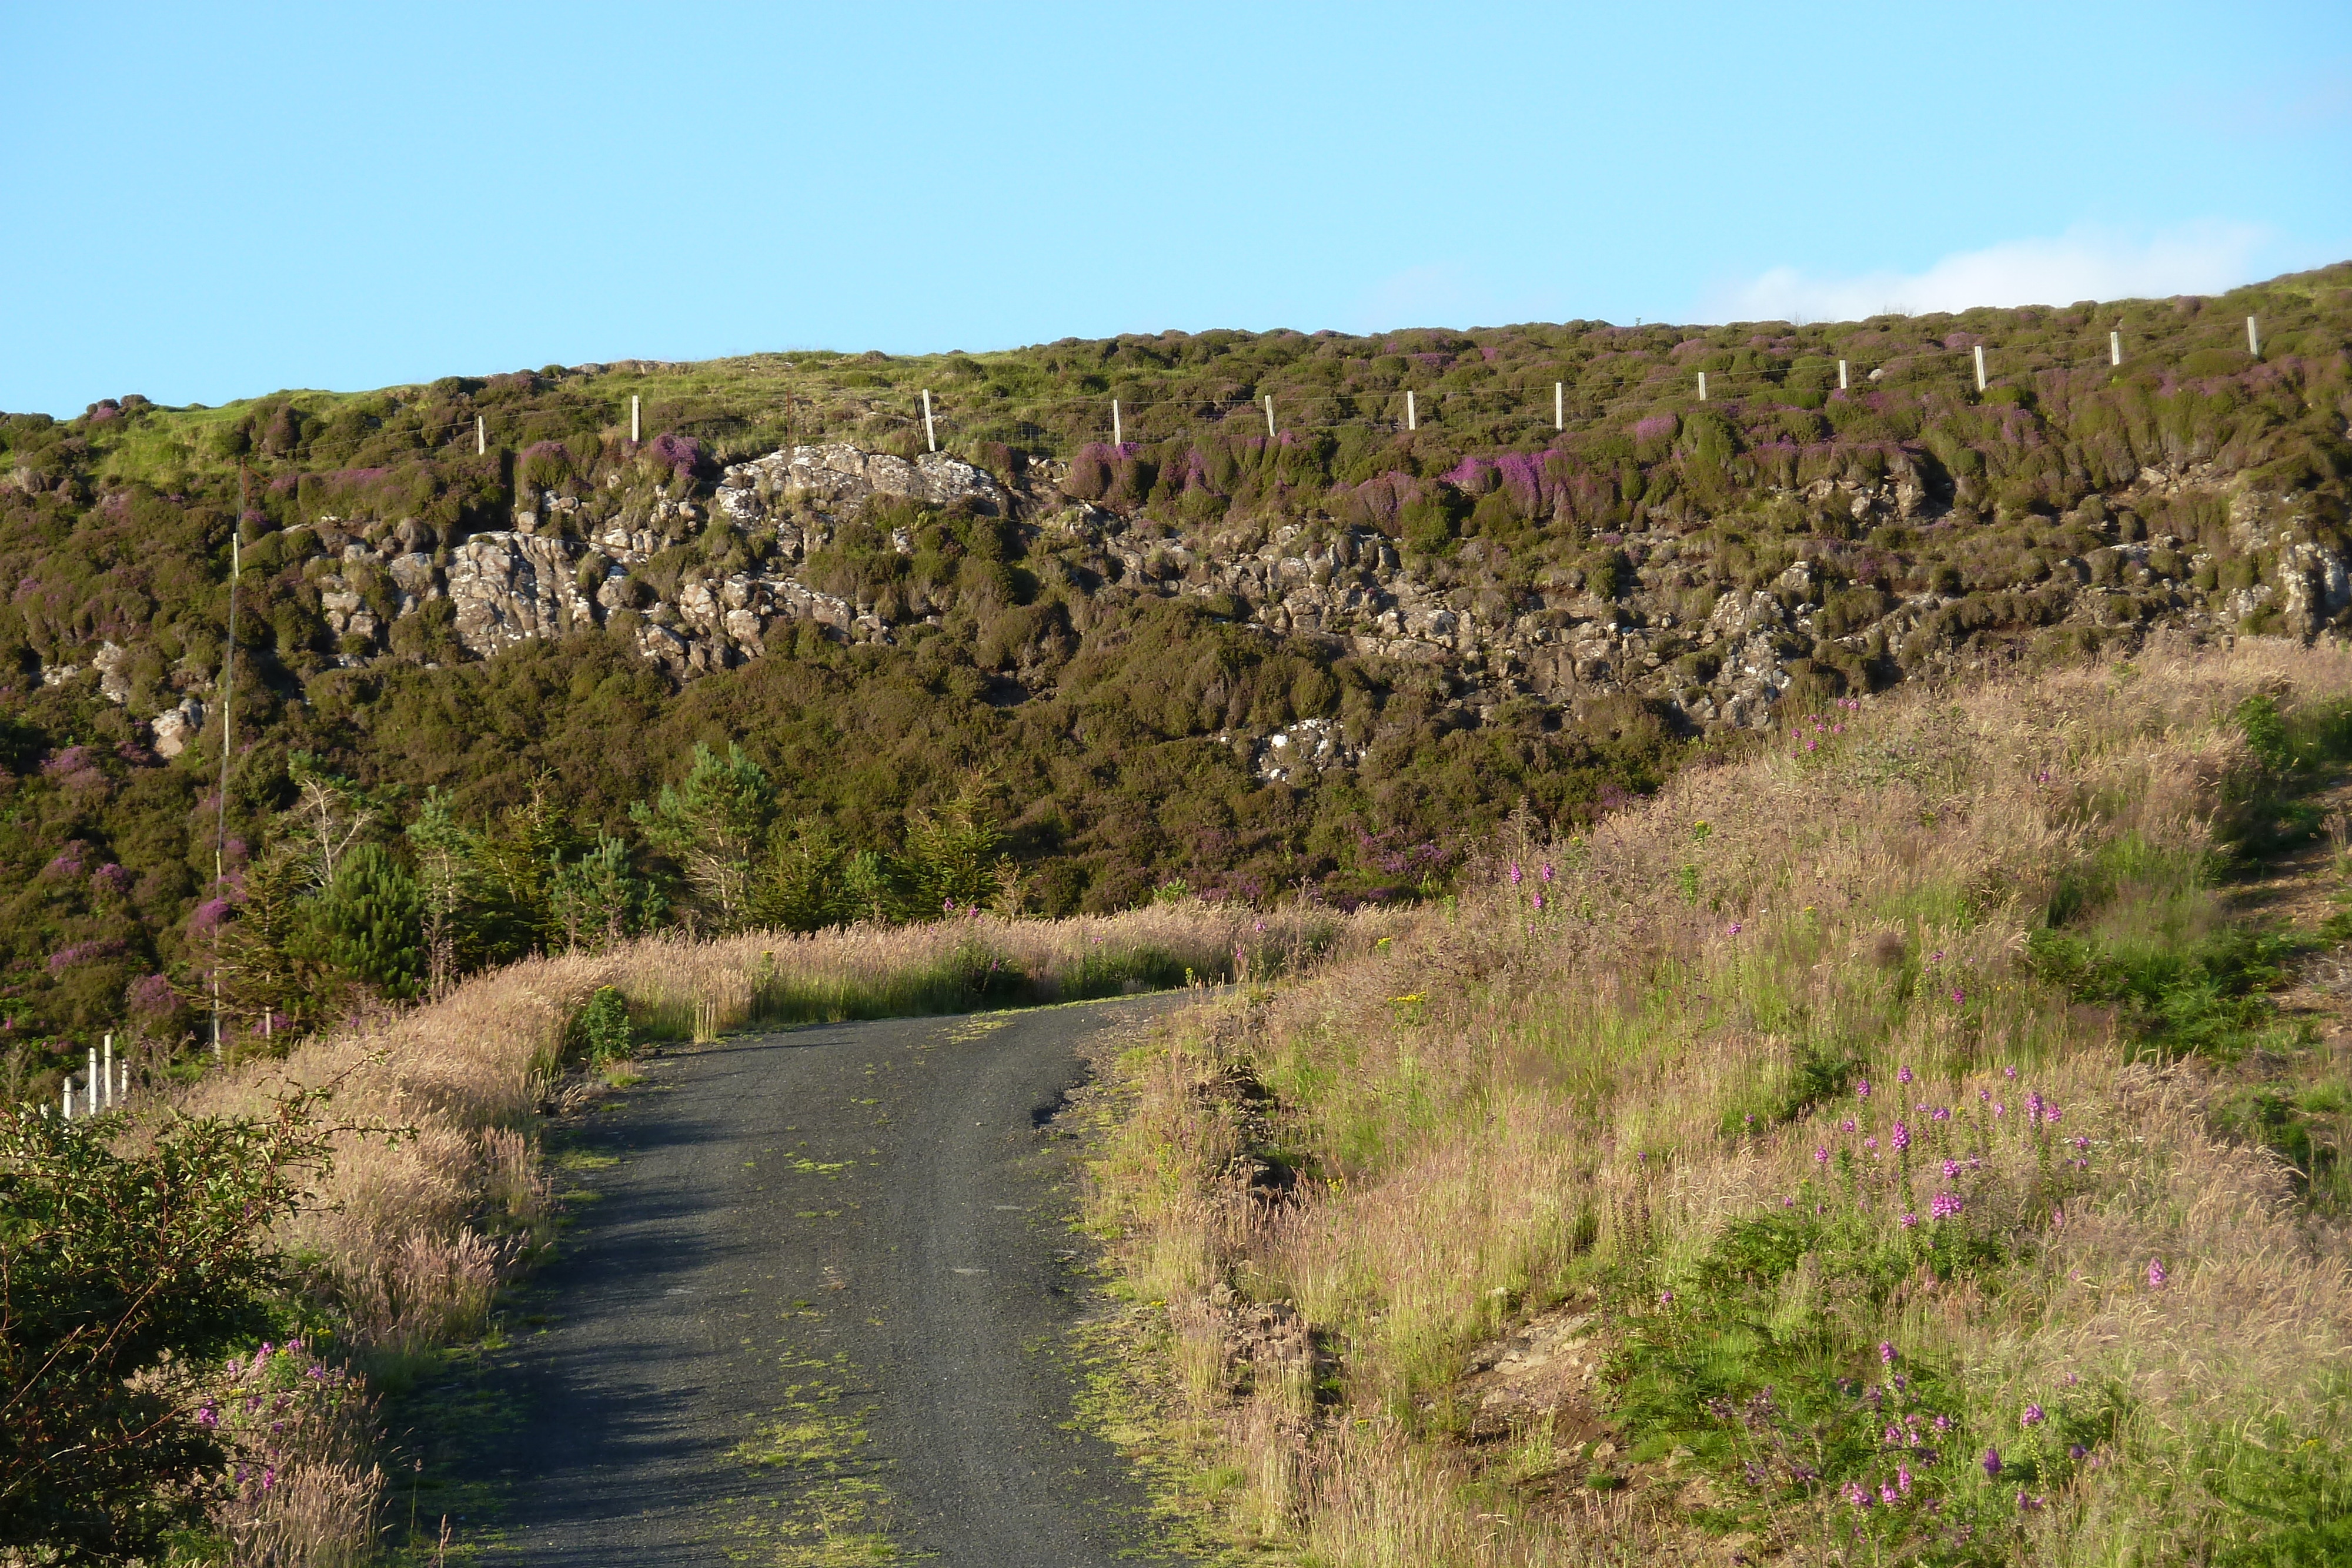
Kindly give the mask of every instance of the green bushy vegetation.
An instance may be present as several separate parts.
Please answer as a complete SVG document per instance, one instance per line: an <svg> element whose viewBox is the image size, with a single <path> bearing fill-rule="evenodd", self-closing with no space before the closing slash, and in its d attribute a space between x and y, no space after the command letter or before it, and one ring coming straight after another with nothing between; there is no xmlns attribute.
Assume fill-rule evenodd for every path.
<svg viewBox="0 0 2352 1568"><path fill-rule="evenodd" d="M172 1119L127 1151L110 1145L129 1129L126 1116L71 1124L23 1105L0 1104L0 1549L32 1553L26 1561L162 1562L165 1546L247 1479L229 1464L260 1451L224 1427L212 1373L219 1352L251 1346L282 1322L293 1273L271 1234L324 1180L334 1147L314 1096L284 1097L268 1115Z"/></svg>
<svg viewBox="0 0 2352 1568"><path fill-rule="evenodd" d="M1724 592L1769 587L1801 559L1828 601L1785 702L1815 707L1896 680L1947 648L2059 657L2177 609L2279 585L2294 544L2343 545L2350 274L2336 267L2223 296L1824 324L1623 328L1595 322L1390 334L1171 333L901 360L819 352L676 365L555 368L350 394L290 391L211 410L113 398L72 419L0 415L0 1022L20 1092L109 1028L169 1045L196 1028L220 926L293 922L249 955L299 1030L359 988L395 998L514 954L670 924L903 918L976 898L1046 914L1129 907L1171 882L1229 897L1412 897L1447 880L1465 845L1524 799L1549 823L1576 823L1655 787L1691 750L1653 702L1616 695L1566 712L1517 697L1471 714L1447 705L1484 677L1253 626L1246 596L1139 592L1082 538L957 508L878 501L805 563L808 582L906 619L898 646L845 645L805 623L761 659L677 688L636 653L631 617L467 662L445 601L399 617L397 583L339 553L355 537L437 557L528 503L570 533L703 496L718 465L790 443L837 439L911 456L927 386L947 445L1058 507L1055 488L1129 512L1139 535L1201 552L1255 549L1286 528L1376 530L1466 615L1527 615L1564 593L1646 594L1694 624ZM768 782L740 890L713 880L664 798L689 784L698 745L754 766ZM360 884L336 891L282 848L301 789L298 756L367 805ZM1358 767L1269 784L1221 737L1326 718L1365 750ZM237 754L227 780L226 885L213 882L231 536L244 539ZM678 533L637 574L640 595L775 548L719 524ZM206 702L203 729L179 758L157 758L137 722L187 695ZM1858 652L1833 640L1907 596L1943 599L1907 636ZM387 630L380 643L332 632L321 580L331 570ZM2110 590L2097 626L2064 617L2068 561ZM1662 632L1661 664L1702 683L1722 656ZM111 641L119 706L91 690L91 659ZM1858 518L1853 486L1911 499ZM1997 384L1976 392L1968 351L1981 340ZM1110 398L1121 399L1128 443L1105 445ZM2242 351L2246 313L2265 323L2261 358ZM656 439L626 440L632 395ZM1404 389L1419 393L1420 428L1401 429Z"/></svg>
<svg viewBox="0 0 2352 1568"><path fill-rule="evenodd" d="M2344 938L2333 908L2350 897L2344 858L2278 824L2346 797L2352 674L2340 650L2241 645L2238 653L2074 671L1945 698L1902 697L1807 726L1815 743L1675 779L1655 800L1566 840L1505 840L1451 917L1285 996L1261 996L1129 1059L1129 1117L1097 1166L1096 1212L1171 1370L1162 1439L1194 1455L1191 1500L1244 1542L1342 1564L1766 1561L2333 1563L2352 1544L2346 1344ZM1238 1174L1276 1159L1297 1176L1280 1197L1244 1189Z"/></svg>

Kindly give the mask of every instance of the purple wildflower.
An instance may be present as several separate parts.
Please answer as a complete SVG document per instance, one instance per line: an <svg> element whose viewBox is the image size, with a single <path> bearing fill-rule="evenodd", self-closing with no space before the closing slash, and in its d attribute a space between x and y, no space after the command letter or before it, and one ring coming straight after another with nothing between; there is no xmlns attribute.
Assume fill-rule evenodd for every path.
<svg viewBox="0 0 2352 1568"><path fill-rule="evenodd" d="M2030 1403L2025 1408L2021 1416L2021 1427L2029 1428L2042 1424L2046 1418L2045 1412L2038 1403Z"/></svg>
<svg viewBox="0 0 2352 1568"><path fill-rule="evenodd" d="M1989 1446L1980 1461L1988 1479L1997 1480L2002 1470L2002 1459L1996 1446Z"/></svg>
<svg viewBox="0 0 2352 1568"><path fill-rule="evenodd" d="M1894 1123L1891 1136L1892 1146L1899 1153L1907 1150L1911 1146L1912 1135L1906 1123L1899 1120Z"/></svg>
<svg viewBox="0 0 2352 1568"><path fill-rule="evenodd" d="M2160 1259L2152 1258L2147 1272L2147 1282L2151 1290L2164 1289L2168 1280L2168 1274Z"/></svg>

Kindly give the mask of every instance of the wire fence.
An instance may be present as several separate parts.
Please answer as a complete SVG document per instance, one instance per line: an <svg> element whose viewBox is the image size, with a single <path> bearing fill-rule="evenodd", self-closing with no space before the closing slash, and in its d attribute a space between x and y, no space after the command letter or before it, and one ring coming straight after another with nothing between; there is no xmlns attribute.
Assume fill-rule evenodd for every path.
<svg viewBox="0 0 2352 1568"><path fill-rule="evenodd" d="M655 404L655 423L669 433L719 442L761 433L793 442L855 434L913 435L927 449L992 440L1044 456L1097 442L1139 445L1242 428L1274 438L1351 430L1405 434L1423 425L1503 440L1542 439L1633 413L1739 403L1767 394L1822 398L1947 380L1982 394L2020 379L2053 372L2137 369L2147 359L2127 355L2120 333L2110 333L2103 352L2060 357L2033 346L2012 353L1985 340L1892 354L1874 364L1820 353L1766 369L1701 369L1649 360L1612 384L1517 379L1468 387L1430 383L1369 391L1258 389L1206 396L1179 392L1088 392L1030 395L1001 389L974 400L953 387L795 384L767 406L707 412ZM284 452L239 455L236 460L271 477L318 472L320 464L372 455L385 465L421 456L508 455L533 440L562 440L545 423L551 414L508 416L483 413L423 426L378 430L335 443L307 443ZM2245 319L2246 352L2261 356L2259 323ZM2201 341L2175 347L2174 362L2217 345ZM629 410L635 445L638 410Z"/></svg>

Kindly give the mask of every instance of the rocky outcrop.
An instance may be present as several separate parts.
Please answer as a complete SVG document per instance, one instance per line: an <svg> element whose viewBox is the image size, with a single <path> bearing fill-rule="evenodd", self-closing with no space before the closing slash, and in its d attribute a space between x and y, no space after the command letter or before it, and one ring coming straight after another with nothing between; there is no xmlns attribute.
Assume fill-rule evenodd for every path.
<svg viewBox="0 0 2352 1568"><path fill-rule="evenodd" d="M183 698L177 706L164 710L150 722L153 750L165 758L176 758L195 739L205 723L205 708L202 702L193 695Z"/></svg>
<svg viewBox="0 0 2352 1568"><path fill-rule="evenodd" d="M455 632L467 651L484 658L526 639L558 636L593 622L589 601L573 582L578 565L574 547L563 538L509 532L487 532L470 537L454 549L446 570L446 594L456 610Z"/></svg>
<svg viewBox="0 0 2352 1568"><path fill-rule="evenodd" d="M2066 537L2113 540L2075 558L2042 555L2008 589L1969 594L1951 582L1909 596L1852 590L1847 574L1801 558L1766 581L1726 570L1710 538L1655 531L1593 540L1607 567L1545 569L1532 585L1505 589L1468 539L1450 564L1408 558L1382 533L1323 516L1182 534L1164 522L1070 498L1055 487L1059 465L1037 461L1019 486L946 453L908 458L837 443L790 447L726 467L708 488L667 471L631 489L621 478L518 496L513 527L444 543L415 520L360 525L324 516L287 535L278 557L300 560L342 661L358 664L402 645L399 624L438 605L457 646L474 657L593 625L620 631L678 681L768 655L800 635L889 644L904 632L877 608L820 590L803 575L842 527L878 497L1005 518L1034 563L1092 594L1187 599L1256 630L1423 671L1450 727L1485 723L1506 703L1570 716L1602 699L1633 697L1688 729L1769 727L1788 694L1982 664L1985 640L2073 624L2101 636L2161 623L2221 634L2250 626L2305 636L2352 626L2352 567L2342 550L2289 510L2200 470L2147 471L2109 507L2196 493L2228 499L2227 570L2176 538L2074 528ZM1978 525L1939 515L1911 470L1898 464L1877 481L1824 481L1793 499L1864 528L1965 528ZM1258 734L1224 736L1264 779L1292 782L1360 761L1365 742L1335 719L1311 718ZM188 695L150 721L158 752L183 751L205 723L204 703ZM89 655L102 694L131 701L131 652L110 641ZM62 663L42 672L51 685L80 673ZM911 555L916 542L903 527L888 541ZM1835 676L1801 689L1809 671Z"/></svg>

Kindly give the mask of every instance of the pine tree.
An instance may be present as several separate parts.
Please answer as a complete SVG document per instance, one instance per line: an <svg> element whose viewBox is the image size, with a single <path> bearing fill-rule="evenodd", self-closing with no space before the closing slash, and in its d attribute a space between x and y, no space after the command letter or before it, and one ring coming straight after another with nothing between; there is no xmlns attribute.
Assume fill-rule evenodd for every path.
<svg viewBox="0 0 2352 1568"><path fill-rule="evenodd" d="M677 864L689 889L692 912L700 916L705 931L736 930L751 918L755 862L767 840L773 811L773 793L762 769L731 742L723 759L706 744L698 743L688 779L680 786L665 786L656 802L635 804L631 813L655 848Z"/></svg>
<svg viewBox="0 0 2352 1568"><path fill-rule="evenodd" d="M551 858L548 884L550 906L567 948L598 950L657 923L662 910L659 895L642 879L631 874L626 843L615 836L600 833L593 849L569 862L559 855Z"/></svg>
<svg viewBox="0 0 2352 1568"><path fill-rule="evenodd" d="M404 999L417 995L426 969L423 928L425 900L416 882L379 843L360 844L343 855L334 883L315 899L310 916L321 956L335 971L389 998Z"/></svg>

